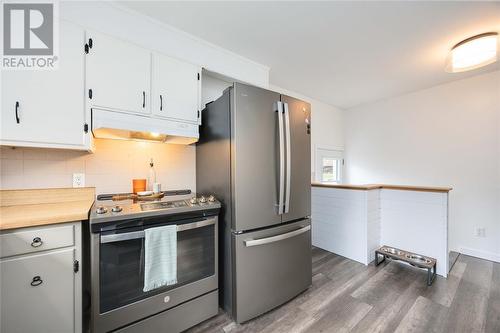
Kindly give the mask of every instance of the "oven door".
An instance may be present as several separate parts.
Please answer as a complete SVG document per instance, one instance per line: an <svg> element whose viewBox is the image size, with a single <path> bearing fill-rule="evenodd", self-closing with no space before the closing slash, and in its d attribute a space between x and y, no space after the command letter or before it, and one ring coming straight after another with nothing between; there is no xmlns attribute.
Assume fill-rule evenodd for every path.
<svg viewBox="0 0 500 333"><path fill-rule="evenodd" d="M92 234L93 251L96 255L91 256L92 264L92 324L94 332L106 332L126 325L177 305L181 303L211 291L217 289L217 217L209 217L162 223L158 218L152 223L146 225L102 232L98 234ZM173 224L177 224L177 284L163 287L143 293L144 281L144 229L151 228Z"/></svg>

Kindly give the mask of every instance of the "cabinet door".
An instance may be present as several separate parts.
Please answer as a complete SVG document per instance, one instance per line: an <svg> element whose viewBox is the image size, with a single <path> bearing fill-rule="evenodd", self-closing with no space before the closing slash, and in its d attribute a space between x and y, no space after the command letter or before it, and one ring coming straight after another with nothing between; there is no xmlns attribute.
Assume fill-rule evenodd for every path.
<svg viewBox="0 0 500 333"><path fill-rule="evenodd" d="M91 46L86 57L87 63L86 71L87 89L92 89L92 97L89 101L91 106L113 110L141 113L150 113L150 107L151 55L149 51L127 42L102 34L94 32L87 32L87 40Z"/></svg>
<svg viewBox="0 0 500 333"><path fill-rule="evenodd" d="M200 99L200 67L181 61L159 54L153 54L153 93L152 97L153 103L153 114L159 116L184 121L196 123L198 122Z"/></svg>
<svg viewBox="0 0 500 333"><path fill-rule="evenodd" d="M61 333L74 332L75 328L74 307L74 274L73 270L74 252L72 248L59 251L21 257L0 261L1 292L1 332L18 333L32 332L45 333Z"/></svg>
<svg viewBox="0 0 500 333"><path fill-rule="evenodd" d="M1 134L2 144L26 146L76 148L85 148L85 138L84 125L85 121L84 98L84 54L83 50L84 38L84 30L75 25L61 21L60 28L60 45L59 68L55 70L45 71L2 71ZM18 107L19 124L16 120L16 103Z"/></svg>

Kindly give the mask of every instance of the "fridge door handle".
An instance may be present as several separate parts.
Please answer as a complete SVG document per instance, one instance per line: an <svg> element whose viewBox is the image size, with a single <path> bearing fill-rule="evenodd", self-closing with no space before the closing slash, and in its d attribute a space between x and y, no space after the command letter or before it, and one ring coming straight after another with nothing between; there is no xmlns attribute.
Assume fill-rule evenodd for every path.
<svg viewBox="0 0 500 333"><path fill-rule="evenodd" d="M289 112L288 103L283 103L284 109L285 124L286 150L286 175L285 196L285 200L284 213L289 213L290 199L291 174L291 152L290 121L290 117Z"/></svg>
<svg viewBox="0 0 500 333"><path fill-rule="evenodd" d="M302 234L310 230L312 226L308 225L306 226L301 228L293 231L278 235L270 237L258 239L245 240L243 244L247 247L262 245L277 242L283 240Z"/></svg>
<svg viewBox="0 0 500 333"><path fill-rule="evenodd" d="M284 210L284 197L285 175L285 165L284 136L283 111L283 103L280 101L276 101L276 110L278 117L279 142L279 183L278 206L278 215L282 215Z"/></svg>

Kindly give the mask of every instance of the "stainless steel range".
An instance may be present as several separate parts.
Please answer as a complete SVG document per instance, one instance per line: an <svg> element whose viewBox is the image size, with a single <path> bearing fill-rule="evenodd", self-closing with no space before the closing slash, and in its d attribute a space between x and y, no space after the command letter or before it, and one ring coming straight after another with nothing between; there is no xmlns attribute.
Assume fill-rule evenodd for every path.
<svg viewBox="0 0 500 333"><path fill-rule="evenodd" d="M124 332L155 332L164 331L167 326L169 332L180 332L218 313L218 218L220 203L212 196L197 196L190 194L169 196L153 201L140 201L128 200L118 201L106 200L111 196L99 196L92 208L86 242L88 250L87 256L90 269L86 284L90 298L90 305L87 312L91 332L119 331ZM147 291L143 291L145 279L145 234L148 229L175 224L177 232L176 244L177 262L176 277L177 283Z"/></svg>

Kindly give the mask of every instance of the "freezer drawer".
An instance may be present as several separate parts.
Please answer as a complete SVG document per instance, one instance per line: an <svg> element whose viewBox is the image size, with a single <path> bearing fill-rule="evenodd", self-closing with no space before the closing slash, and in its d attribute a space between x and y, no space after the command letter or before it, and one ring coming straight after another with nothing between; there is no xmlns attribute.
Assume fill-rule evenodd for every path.
<svg viewBox="0 0 500 333"><path fill-rule="evenodd" d="M310 286L312 282L311 243L310 220L306 219L297 222L268 229L233 236L232 242L235 250L235 284L234 289L235 307L233 311L233 316L238 323L247 321L280 305L292 298Z"/></svg>

